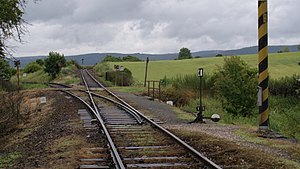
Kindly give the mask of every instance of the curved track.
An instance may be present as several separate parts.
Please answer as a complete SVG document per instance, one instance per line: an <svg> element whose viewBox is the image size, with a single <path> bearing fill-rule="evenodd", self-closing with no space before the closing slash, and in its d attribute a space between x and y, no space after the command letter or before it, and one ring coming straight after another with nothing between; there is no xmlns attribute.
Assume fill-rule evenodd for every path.
<svg viewBox="0 0 300 169"><path fill-rule="evenodd" d="M97 123L105 137L109 148L110 156L111 161L104 163L100 163L105 159L99 158L90 161L94 162L93 166L100 168L185 168L221 168L179 138L156 123L152 120L148 118L142 113L138 111L124 101L106 88L100 83L86 70L81 70L81 77L86 89L85 91L64 91L66 92L84 103L88 109L87 111L90 116L89 120ZM92 168L92 165L81 165L80 168ZM84 159L81 161L89 161Z"/></svg>

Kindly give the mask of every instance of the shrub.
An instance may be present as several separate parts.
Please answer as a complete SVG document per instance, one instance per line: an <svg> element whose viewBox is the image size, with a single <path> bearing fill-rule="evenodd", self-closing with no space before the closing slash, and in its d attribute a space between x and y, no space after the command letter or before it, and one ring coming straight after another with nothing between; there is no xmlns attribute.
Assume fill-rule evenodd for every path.
<svg viewBox="0 0 300 169"><path fill-rule="evenodd" d="M131 71L129 69L125 68L123 72L119 71L110 71L106 72L106 80L110 81L116 85L121 86L129 86L133 83L133 79Z"/></svg>
<svg viewBox="0 0 300 169"><path fill-rule="evenodd" d="M256 90L257 82L257 71L248 67L246 63L242 61L238 56L234 56L232 57L227 57L223 60L225 61L224 66L219 68L220 70L215 74L216 80L214 84L216 92L220 99L222 103L223 108L229 113L235 116L240 115L244 117L246 116L250 116L253 108L256 107L256 102L257 94Z"/></svg>
<svg viewBox="0 0 300 169"><path fill-rule="evenodd" d="M36 62L32 62L28 64L27 64L24 69L24 73L32 73L42 69L42 66L40 65Z"/></svg>
<svg viewBox="0 0 300 169"><path fill-rule="evenodd" d="M143 61L138 58L134 56L129 55L127 56L122 58L123 61L126 62L134 62Z"/></svg>
<svg viewBox="0 0 300 169"><path fill-rule="evenodd" d="M12 68L10 67L8 62L2 58L0 58L0 79L3 80L10 80L10 79L12 75Z"/></svg>
<svg viewBox="0 0 300 169"><path fill-rule="evenodd" d="M111 55L107 55L102 61L103 62L122 62L122 59L118 57L115 57Z"/></svg>
<svg viewBox="0 0 300 169"><path fill-rule="evenodd" d="M298 75L294 75L291 77L283 77L279 79L271 79L269 84L270 92L273 95L279 95L284 97L291 96L295 97L299 94L297 94L297 90L299 90L299 88L300 84L297 81L297 79L300 79L300 76Z"/></svg>
<svg viewBox="0 0 300 169"><path fill-rule="evenodd" d="M104 77L106 75L106 71L107 72L113 71L112 70L107 62L102 62L100 63L99 63L93 68L98 76Z"/></svg>
<svg viewBox="0 0 300 169"><path fill-rule="evenodd" d="M44 60L42 59L37 59L36 62L37 63L41 66L44 66Z"/></svg>

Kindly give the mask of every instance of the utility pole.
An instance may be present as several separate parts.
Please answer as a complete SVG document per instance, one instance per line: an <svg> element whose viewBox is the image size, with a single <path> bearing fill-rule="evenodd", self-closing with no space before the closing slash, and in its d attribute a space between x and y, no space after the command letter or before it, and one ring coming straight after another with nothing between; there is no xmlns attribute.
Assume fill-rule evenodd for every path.
<svg viewBox="0 0 300 169"><path fill-rule="evenodd" d="M259 130L268 130L269 128L269 105L268 100L269 94L268 83L269 79L268 66L268 7L267 0L258 0L258 65L259 74L258 83L259 83L258 90L259 88L258 94L258 98L259 120Z"/></svg>
<svg viewBox="0 0 300 169"><path fill-rule="evenodd" d="M144 87L146 87L147 75L148 69L149 57L147 57L146 62L145 74Z"/></svg>
<svg viewBox="0 0 300 169"><path fill-rule="evenodd" d="M17 90L19 93L20 87L20 80L19 76L20 72L19 69L20 64L20 60L16 60L15 62L15 66L17 70L16 74L17 76Z"/></svg>

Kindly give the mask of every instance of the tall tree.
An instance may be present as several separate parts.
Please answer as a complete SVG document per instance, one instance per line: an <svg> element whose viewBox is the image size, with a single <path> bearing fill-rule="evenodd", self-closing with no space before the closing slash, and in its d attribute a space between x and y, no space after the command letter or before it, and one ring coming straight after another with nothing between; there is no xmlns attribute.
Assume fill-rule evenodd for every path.
<svg viewBox="0 0 300 169"><path fill-rule="evenodd" d="M183 48L185 47L181 48L179 53L178 56L178 60L184 59L188 59L192 58L192 56L190 50L187 48Z"/></svg>
<svg viewBox="0 0 300 169"><path fill-rule="evenodd" d="M54 78L59 74L62 67L66 66L66 60L63 54L61 54L57 52L50 52L48 57L46 58L44 63L45 65L44 71L50 75L51 75L52 78Z"/></svg>
<svg viewBox="0 0 300 169"><path fill-rule="evenodd" d="M288 47L284 47L283 50L283 52L290 52L290 49Z"/></svg>
<svg viewBox="0 0 300 169"><path fill-rule="evenodd" d="M24 33L26 29L25 28L25 22L22 18L24 13L24 9L26 2L25 0L0 0L0 57L4 57L5 53L6 50L7 52L7 48L6 41L9 39L14 39L18 41L21 41L21 37Z"/></svg>

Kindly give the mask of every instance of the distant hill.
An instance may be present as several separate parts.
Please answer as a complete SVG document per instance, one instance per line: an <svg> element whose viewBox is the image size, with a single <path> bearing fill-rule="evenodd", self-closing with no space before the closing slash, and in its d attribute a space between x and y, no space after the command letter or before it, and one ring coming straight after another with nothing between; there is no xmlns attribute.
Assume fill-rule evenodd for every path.
<svg viewBox="0 0 300 169"><path fill-rule="evenodd" d="M73 59L79 63L80 64L82 64L82 58L83 60L83 65L94 65L102 61L105 56L110 55L117 57L124 57L130 55L137 57L142 60L146 60L147 56L151 60L173 60L177 58L178 57L178 53L161 54L148 54L134 53L130 54L114 53L87 53L89 54L85 54L66 56L66 59L69 60ZM204 51L192 52L192 56L195 57L214 57L218 54L222 54L224 56L239 55L252 54L256 54L258 50L258 46L255 46L251 47L247 47L239 49L229 50L212 50ZM297 45L280 45L276 46L269 46L269 53L277 53L278 51L282 51L285 47L289 48L291 52L296 52L297 50ZM29 56L27 57L21 57L17 58L20 59L21 63L21 67L23 67L30 62L40 59L46 58L48 56ZM13 65L13 63L10 64Z"/></svg>
<svg viewBox="0 0 300 169"><path fill-rule="evenodd" d="M195 52L194 51L193 56L208 57L216 56L217 54L221 54L224 56L240 55L251 54L256 54L258 50L258 48L257 46L253 46L251 47L247 47L239 49L229 50L215 50L203 51ZM290 52L294 52L298 51L297 46L299 45L280 45L276 46L269 46L269 53L276 53L283 50L286 47L290 49Z"/></svg>

